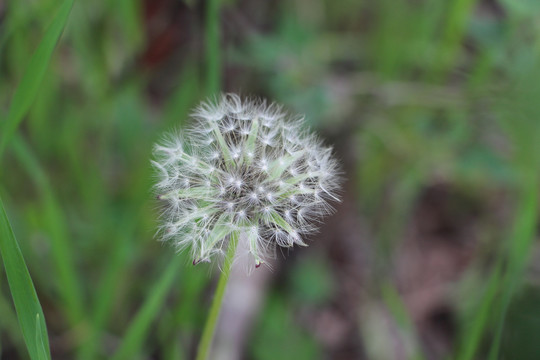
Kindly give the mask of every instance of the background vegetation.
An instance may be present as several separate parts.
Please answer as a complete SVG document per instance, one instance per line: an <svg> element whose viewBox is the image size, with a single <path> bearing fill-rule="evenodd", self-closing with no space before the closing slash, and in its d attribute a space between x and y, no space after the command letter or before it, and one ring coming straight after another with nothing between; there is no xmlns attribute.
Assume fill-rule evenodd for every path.
<svg viewBox="0 0 540 360"><path fill-rule="evenodd" d="M302 0L280 1L244 0L128 0L74 1L47 0L9 0L0 4L0 192L7 216L1 213L0 244L5 267L0 270L0 358L7 359L48 359L49 343L53 359L192 359L217 277L209 265L191 266L187 257L154 240L157 206L151 194L151 147L164 130L184 125L192 106L219 90L264 96L285 104L293 112L307 113L307 120L335 146L346 175L343 203L307 249L290 253L286 261L278 259L264 280L258 312L241 342L242 359L536 359L540 353L540 299L537 237L540 164L540 2L533 0ZM24 270L21 252L35 286L35 293Z"/></svg>

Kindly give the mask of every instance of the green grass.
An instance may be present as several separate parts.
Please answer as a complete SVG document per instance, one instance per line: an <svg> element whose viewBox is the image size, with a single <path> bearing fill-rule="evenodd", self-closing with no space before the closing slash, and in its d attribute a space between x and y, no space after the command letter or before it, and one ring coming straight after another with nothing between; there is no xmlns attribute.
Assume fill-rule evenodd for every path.
<svg viewBox="0 0 540 360"><path fill-rule="evenodd" d="M30 358L37 360L51 359L48 335L43 312L33 284L22 254L8 219L2 200L0 198L0 251L8 281L10 290L17 313L18 320L23 334Z"/></svg>
<svg viewBox="0 0 540 360"><path fill-rule="evenodd" d="M42 40L28 63L26 70L15 93L14 93L7 119L2 123L0 139L0 158L7 144L10 140L35 98L38 92L40 84L48 67L50 59L58 41L67 22L74 0L66 0L62 4L48 29L45 33Z"/></svg>
<svg viewBox="0 0 540 360"><path fill-rule="evenodd" d="M75 326L84 318L84 307L82 291L79 279L78 272L74 263L74 253L69 235L68 230L64 216L64 212L61 208L52 189L45 173L27 144L17 134L13 138L13 149L17 159L24 168L27 174L28 178L32 179L36 188L41 196L42 210L45 215L46 230L50 237L53 258L55 266L55 270L58 277L57 290L61 295L65 304L66 313L71 323Z"/></svg>
<svg viewBox="0 0 540 360"><path fill-rule="evenodd" d="M245 355L254 359L277 358L289 347L288 357L324 358L328 350L306 320L341 305L340 280L356 270L366 275L357 286L363 297L345 311L355 315L362 301L384 302L404 338L415 340L414 356L427 356L421 332L392 280L405 238L410 236L420 197L433 186L443 186L465 196L482 210L462 226L475 228L474 257L455 283L447 284L456 317L456 333L446 356L462 360L507 358L509 349L520 349L520 340L513 337L515 297L528 302L522 288L537 287L529 269L535 258L538 212L539 154L539 43L537 39L538 5L533 1L500 0L501 12L484 2L470 0L376 1L344 0L338 4L329 0L242 4L236 1L179 2L154 14L140 1L108 1L8 0L0 36L0 183L8 214L2 214L1 249L10 290L0 276L0 350L4 356L48 358L49 340L59 357L82 359L192 358L206 319L212 274L206 267L192 267L184 257L154 238L159 210L152 200L151 146L164 130L184 126L191 108L202 99L224 90L268 96L303 114L341 151L346 166L348 213L336 215L355 220L366 234L346 251L367 258L366 264L351 264L340 257L341 239L328 237L316 257L311 247L293 254L291 262L273 274L281 281L271 285ZM294 268L309 261L302 286L285 286ZM458 200L453 218L469 217L469 205ZM328 274L329 288L316 289L317 270ZM471 281L469 293L458 292L462 277ZM323 289L325 296L312 303L307 299ZM28 270L44 307L42 313ZM540 311L522 316L539 317Z"/></svg>
<svg viewBox="0 0 540 360"><path fill-rule="evenodd" d="M30 357L34 359L43 360L51 358L45 317L21 251L14 235L2 202L0 198L0 236L0 250L11 293L20 325ZM36 96L54 50L66 23L74 0L67 0L63 4L30 60L22 79L14 94L7 118L2 122L0 140L0 159L6 146L15 134L17 127L29 109ZM68 262L71 258L66 249L65 242L55 247L61 275L65 281L62 285L67 302L74 307L78 307L74 316L79 317L82 313L82 304L77 299L77 281L72 277L73 266ZM49 205L54 207L54 200L43 179L43 174L35 173L31 176L38 176L40 183L45 189ZM29 166L37 167L30 157L26 156ZM48 214L58 214L58 211L54 212Z"/></svg>
<svg viewBox="0 0 540 360"><path fill-rule="evenodd" d="M174 281L177 275L180 265L182 264L178 258L173 258L158 280L153 288L149 289L149 296L130 324L124 337L122 342L111 359L115 360L130 359L134 358L140 351L150 329L151 323L157 320L157 315L159 311L163 306L165 302L166 296L170 289L175 283Z"/></svg>

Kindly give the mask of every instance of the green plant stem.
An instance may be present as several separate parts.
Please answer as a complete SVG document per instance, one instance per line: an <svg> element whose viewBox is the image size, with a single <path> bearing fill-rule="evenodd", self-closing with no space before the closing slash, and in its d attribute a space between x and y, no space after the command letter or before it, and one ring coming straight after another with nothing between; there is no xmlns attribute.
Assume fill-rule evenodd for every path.
<svg viewBox="0 0 540 360"><path fill-rule="evenodd" d="M120 345L113 356L108 358L112 360L119 360L132 359L136 357L140 350L149 331L152 322L157 316L158 311L163 308L166 297L172 286L177 276L179 267L181 263L180 258L173 258L163 274L150 291L150 295L146 300L131 322L124 337Z"/></svg>
<svg viewBox="0 0 540 360"><path fill-rule="evenodd" d="M205 34L206 50L206 83L208 95L214 95L221 90L221 70L220 61L219 28L219 7L220 0L209 0L206 5L207 6L206 13L206 30Z"/></svg>
<svg viewBox="0 0 540 360"><path fill-rule="evenodd" d="M491 347L489 355L489 360L495 360L499 358L500 344L504 327L507 312L513 298L522 279L528 263L535 238L539 208L537 200L539 195L538 187L537 185L539 180L537 176L533 176L524 187L524 190L521 196L521 201L516 218L515 229L511 240L513 245L510 251L510 255L506 277L502 281L503 286L501 295L500 310L496 312L496 319L495 332L491 342Z"/></svg>
<svg viewBox="0 0 540 360"><path fill-rule="evenodd" d="M227 251L222 271L215 294L213 300L209 315L206 322L201 340L198 348L196 360L206 360L210 349L221 307L222 302L227 284L231 271L232 264L234 259L238 242L238 238L239 234L237 232L233 232L230 237L230 242Z"/></svg>

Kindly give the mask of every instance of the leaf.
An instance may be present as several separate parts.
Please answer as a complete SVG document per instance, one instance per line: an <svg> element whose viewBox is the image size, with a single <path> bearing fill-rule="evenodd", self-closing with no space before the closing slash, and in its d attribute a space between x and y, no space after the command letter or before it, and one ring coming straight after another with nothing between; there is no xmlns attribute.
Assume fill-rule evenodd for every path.
<svg viewBox="0 0 540 360"><path fill-rule="evenodd" d="M13 232L3 205L0 198L0 251L14 304L25 342L31 359L36 360L51 359L50 350L44 315L35 289L20 249ZM7 118L1 127L0 138L0 157L7 144L15 133L17 127L28 111L37 94L41 82L43 78L55 47L67 21L74 0L65 0L31 58L22 78L14 94Z"/></svg>
<svg viewBox="0 0 540 360"><path fill-rule="evenodd" d="M491 276L486 280L484 292L482 300L475 309L474 314L470 319L467 325L467 329L463 332L459 352L455 358L459 360L473 360L482 342L482 337L489 323L490 314L493 310L493 303L496 301L497 291L500 287L502 282L500 269L497 267Z"/></svg>
<svg viewBox="0 0 540 360"><path fill-rule="evenodd" d="M18 244L16 240L10 224L1 199L0 200L0 252L3 261L8 282L23 335L31 359L36 360L47 359L51 359L50 354L48 338L43 312L40 304L30 275Z"/></svg>
<svg viewBox="0 0 540 360"><path fill-rule="evenodd" d="M172 258L165 272L157 282L153 288L148 291L150 295L131 323L121 344L112 358L113 360L128 359L136 358L136 354L140 354L140 350L149 330L152 321L156 319L159 312L162 308L164 304L166 296L172 285L178 273L178 269L181 263L180 258Z"/></svg>
<svg viewBox="0 0 540 360"><path fill-rule="evenodd" d="M42 330L39 313L37 314L36 315L36 343L38 347L38 356L39 360L47 360L48 358L48 352L45 346L45 343L43 337Z"/></svg>
<svg viewBox="0 0 540 360"><path fill-rule="evenodd" d="M74 0L65 0L52 22L29 62L22 78L14 94L7 119L0 127L0 157L8 144L20 123L28 111L38 92L40 84L43 79L53 52L67 21Z"/></svg>
<svg viewBox="0 0 540 360"><path fill-rule="evenodd" d="M57 283L58 291L65 304L65 309L69 319L74 326L84 317L84 304L82 291L80 286L81 282L74 262L75 254L73 247L68 235L68 229L63 211L51 186L45 170L41 167L32 151L19 134L14 134L13 140L13 148L16 158L26 170L30 178L33 182L40 195L40 199L43 204L43 217L45 221L45 229L50 237L51 249L55 267L55 275L58 279Z"/></svg>

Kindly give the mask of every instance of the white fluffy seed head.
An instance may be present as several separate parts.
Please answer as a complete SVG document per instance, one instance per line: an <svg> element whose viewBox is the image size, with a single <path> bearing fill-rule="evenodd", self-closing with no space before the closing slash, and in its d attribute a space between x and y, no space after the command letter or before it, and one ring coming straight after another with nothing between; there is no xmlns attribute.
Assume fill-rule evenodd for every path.
<svg viewBox="0 0 540 360"><path fill-rule="evenodd" d="M338 166L330 148L324 147L317 137L303 129L303 118L290 116L282 110L281 106L256 99L241 99L238 95L226 94L213 101L203 102L193 113L194 125L183 133L168 134L162 142L154 147L155 159L151 162L156 170L157 181L155 187L158 197L164 204L160 233L163 240L172 240L179 249L190 247L194 260L194 264L211 259L212 255L223 254L232 233L237 231L240 241L244 241L257 267L275 253L276 246L291 247L295 245L306 246L302 238L317 230L313 223L334 211L328 201L337 200L339 187Z"/></svg>

